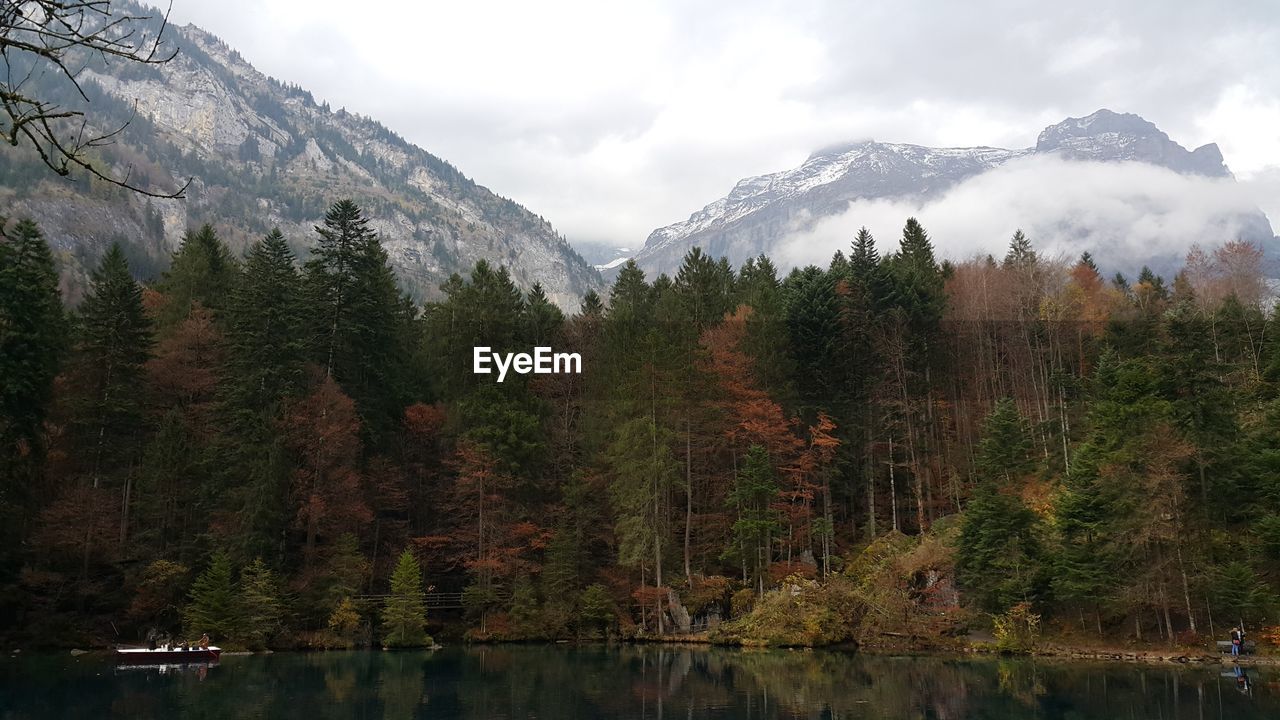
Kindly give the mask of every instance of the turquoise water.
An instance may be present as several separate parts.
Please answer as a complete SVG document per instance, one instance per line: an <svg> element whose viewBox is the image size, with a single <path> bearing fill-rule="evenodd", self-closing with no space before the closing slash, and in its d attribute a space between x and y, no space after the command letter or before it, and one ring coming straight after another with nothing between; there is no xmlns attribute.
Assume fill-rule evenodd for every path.
<svg viewBox="0 0 1280 720"><path fill-rule="evenodd" d="M961 719L1017 720L1024 718L1174 720L1280 718L1280 668L1249 669L1245 683L1228 667L1147 666L1013 659L950 659L934 657L888 657L833 651L750 651L662 646L549 646L450 647L436 652L352 652L228 657L215 667L159 670L117 669L101 658L60 656L0 659L0 718L322 718L407 720L411 718L668 718Z"/></svg>

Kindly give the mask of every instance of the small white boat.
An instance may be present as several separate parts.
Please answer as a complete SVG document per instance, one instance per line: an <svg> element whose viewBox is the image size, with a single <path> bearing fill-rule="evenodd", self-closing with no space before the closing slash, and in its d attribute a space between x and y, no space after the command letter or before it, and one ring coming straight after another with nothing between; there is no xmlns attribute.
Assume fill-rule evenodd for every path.
<svg viewBox="0 0 1280 720"><path fill-rule="evenodd" d="M161 646L154 649L146 647L116 647L115 656L117 663L121 665L202 663L217 662L222 649L213 645L206 648L194 647L184 648L175 646L171 648Z"/></svg>

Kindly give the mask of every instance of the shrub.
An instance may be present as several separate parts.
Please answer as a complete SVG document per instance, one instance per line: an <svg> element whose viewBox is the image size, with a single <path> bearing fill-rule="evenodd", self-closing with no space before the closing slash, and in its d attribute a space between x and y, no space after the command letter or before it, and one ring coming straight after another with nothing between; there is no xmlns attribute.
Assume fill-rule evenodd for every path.
<svg viewBox="0 0 1280 720"><path fill-rule="evenodd" d="M1004 613L993 617L993 627L997 649L1003 652L1030 653L1035 649L1040 633L1040 615L1031 611L1030 603L1021 602L1014 605Z"/></svg>
<svg viewBox="0 0 1280 720"><path fill-rule="evenodd" d="M361 617L355 604L350 597L344 597L329 616L327 624L329 635L325 642L326 647L332 647L348 649L356 645L356 639L361 623Z"/></svg>
<svg viewBox="0 0 1280 720"><path fill-rule="evenodd" d="M823 583L792 575L784 581L782 588L767 593L755 602L754 608L744 616L719 626L710 633L713 642L759 646L814 646L829 645L853 640L866 608L853 584L845 578L834 577Z"/></svg>

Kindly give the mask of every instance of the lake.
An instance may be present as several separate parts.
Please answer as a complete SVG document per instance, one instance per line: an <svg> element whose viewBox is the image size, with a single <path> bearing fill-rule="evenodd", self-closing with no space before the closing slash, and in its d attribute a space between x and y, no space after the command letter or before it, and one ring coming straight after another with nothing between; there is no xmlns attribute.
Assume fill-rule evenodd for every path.
<svg viewBox="0 0 1280 720"><path fill-rule="evenodd" d="M673 646L457 646L434 652L285 653L228 657L214 667L157 670L118 669L101 657L44 656L0 659L0 718L321 718L407 720L411 718L670 718L961 719L1016 720L1020 718L1210 720L1280 717L1280 668L1248 668L1246 678L1237 677L1229 666L1161 666L987 658L893 657L834 651L759 651Z"/></svg>

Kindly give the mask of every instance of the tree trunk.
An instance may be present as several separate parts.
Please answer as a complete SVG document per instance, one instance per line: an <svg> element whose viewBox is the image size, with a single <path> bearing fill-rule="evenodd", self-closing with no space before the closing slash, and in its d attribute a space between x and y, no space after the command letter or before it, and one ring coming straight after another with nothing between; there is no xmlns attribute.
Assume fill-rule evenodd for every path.
<svg viewBox="0 0 1280 720"><path fill-rule="evenodd" d="M119 541L120 543L122 552L127 539L131 500L132 478L133 474L131 470L126 476L123 492L122 507L122 512L119 533Z"/></svg>
<svg viewBox="0 0 1280 720"><path fill-rule="evenodd" d="M867 456L865 465L867 476L868 520L868 539L873 541L877 535L876 512L876 496L875 479L876 475L874 462L873 441L869 422L867 432Z"/></svg>
<svg viewBox="0 0 1280 720"><path fill-rule="evenodd" d="M889 474L891 495L892 527L895 532L899 531L899 523L896 496L896 484L894 466L894 457L893 438L890 434L889 441Z"/></svg>
<svg viewBox="0 0 1280 720"><path fill-rule="evenodd" d="M1172 645L1174 638L1174 631L1172 625L1170 608L1166 588L1166 583L1163 577L1159 581L1158 587L1162 613L1166 629L1166 639Z"/></svg>
<svg viewBox="0 0 1280 720"><path fill-rule="evenodd" d="M1180 543L1176 550L1184 597L1189 623L1189 627L1190 631L1193 635L1197 634L1197 628L1189 592L1189 584L1182 556Z"/></svg>
<svg viewBox="0 0 1280 720"><path fill-rule="evenodd" d="M686 512L684 534L684 545L683 550L684 568L687 582L691 588L693 584L691 566L691 529L693 513L693 493L691 463L691 445L689 421L686 420Z"/></svg>

